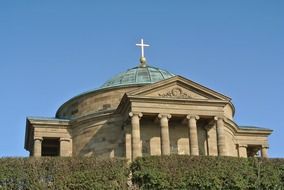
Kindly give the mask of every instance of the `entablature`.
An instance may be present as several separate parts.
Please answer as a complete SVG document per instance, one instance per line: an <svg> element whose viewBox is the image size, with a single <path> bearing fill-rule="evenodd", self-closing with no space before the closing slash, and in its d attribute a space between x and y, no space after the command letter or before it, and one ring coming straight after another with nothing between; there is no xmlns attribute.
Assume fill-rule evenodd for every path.
<svg viewBox="0 0 284 190"><path fill-rule="evenodd" d="M173 114L184 115L190 113L197 115L204 116L209 116L224 115L224 106L227 105L227 102L222 100L193 100L177 99L173 100L169 98L153 98L145 97L127 96L126 98L129 102L127 105L129 109L120 107L117 111L129 110L135 112L141 112L150 114L161 113L169 113ZM125 104L120 105L124 106Z"/></svg>

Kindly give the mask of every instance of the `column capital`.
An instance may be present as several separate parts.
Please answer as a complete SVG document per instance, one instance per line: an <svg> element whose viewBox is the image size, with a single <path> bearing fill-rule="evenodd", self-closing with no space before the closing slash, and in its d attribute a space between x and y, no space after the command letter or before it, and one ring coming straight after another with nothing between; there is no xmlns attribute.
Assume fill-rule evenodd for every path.
<svg viewBox="0 0 284 190"><path fill-rule="evenodd" d="M238 144L238 148L239 147L247 148L249 146L246 144Z"/></svg>
<svg viewBox="0 0 284 190"><path fill-rule="evenodd" d="M69 142L71 140L68 138L60 138L60 141L64 141Z"/></svg>
<svg viewBox="0 0 284 190"><path fill-rule="evenodd" d="M158 118L161 118L159 119L164 118L166 117L168 119L172 118L171 117L171 114L160 113L159 115L158 113Z"/></svg>
<svg viewBox="0 0 284 190"><path fill-rule="evenodd" d="M262 145L261 148L268 149L269 149L269 146L267 145Z"/></svg>
<svg viewBox="0 0 284 190"><path fill-rule="evenodd" d="M140 118L144 115L140 112L131 112L130 111L129 116L132 117L136 115Z"/></svg>
<svg viewBox="0 0 284 190"><path fill-rule="evenodd" d="M43 141L43 138L41 137L34 137L34 141L38 140L39 141Z"/></svg>
<svg viewBox="0 0 284 190"><path fill-rule="evenodd" d="M197 120L201 118L197 115L187 115L186 117L188 120L193 118Z"/></svg>
<svg viewBox="0 0 284 190"><path fill-rule="evenodd" d="M216 121L220 119L224 120L224 116L215 116L214 119Z"/></svg>

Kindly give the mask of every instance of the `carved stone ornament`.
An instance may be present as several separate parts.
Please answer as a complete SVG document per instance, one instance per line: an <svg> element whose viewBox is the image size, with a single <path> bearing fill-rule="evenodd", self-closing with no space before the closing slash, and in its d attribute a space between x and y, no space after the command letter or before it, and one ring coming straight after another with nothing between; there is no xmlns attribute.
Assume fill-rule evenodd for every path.
<svg viewBox="0 0 284 190"><path fill-rule="evenodd" d="M187 93L183 92L181 88L176 87L171 90L165 93L159 93L158 95L162 97L166 97L181 98L191 98Z"/></svg>

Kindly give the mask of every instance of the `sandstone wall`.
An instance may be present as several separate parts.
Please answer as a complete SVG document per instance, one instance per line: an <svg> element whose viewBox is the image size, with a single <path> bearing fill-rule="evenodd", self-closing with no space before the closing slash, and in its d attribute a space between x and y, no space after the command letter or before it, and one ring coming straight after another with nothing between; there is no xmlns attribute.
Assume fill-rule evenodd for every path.
<svg viewBox="0 0 284 190"><path fill-rule="evenodd" d="M73 129L73 156L91 156L93 155L99 157L120 157L124 156L124 147L123 143L124 133L122 126L122 121L120 117L112 115L114 116L99 118L95 118L87 122L82 122L74 124Z"/></svg>
<svg viewBox="0 0 284 190"><path fill-rule="evenodd" d="M121 100L121 99L126 92L136 89L138 87L125 87L123 88L114 89L108 90L100 90L80 95L79 96L74 98L62 105L62 106L59 110L56 115L59 118L73 118L82 116L86 115L100 111L104 111L110 109L116 109L119 104Z"/></svg>

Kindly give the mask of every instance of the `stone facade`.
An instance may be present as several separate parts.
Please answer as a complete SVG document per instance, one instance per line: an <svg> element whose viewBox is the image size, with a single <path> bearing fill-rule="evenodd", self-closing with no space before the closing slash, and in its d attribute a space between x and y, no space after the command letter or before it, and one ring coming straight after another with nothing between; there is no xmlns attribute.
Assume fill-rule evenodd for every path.
<svg viewBox="0 0 284 190"><path fill-rule="evenodd" d="M168 155L173 154L223 156L245 157L259 155L267 158L268 138L272 131L268 129L253 127L240 127L233 120L235 109L230 98L194 82L180 76L175 76L150 84L136 84L105 88L89 92L75 97L68 101L59 108L55 118L41 118L31 117L27 118L25 145L31 156L87 156L108 157L124 157L131 160L141 156L154 155Z"/></svg>

